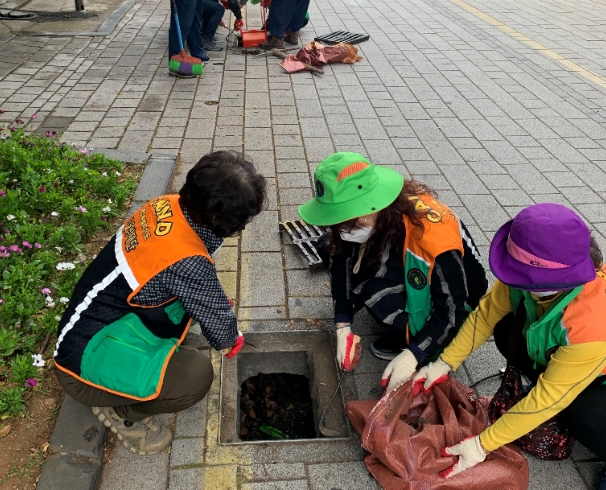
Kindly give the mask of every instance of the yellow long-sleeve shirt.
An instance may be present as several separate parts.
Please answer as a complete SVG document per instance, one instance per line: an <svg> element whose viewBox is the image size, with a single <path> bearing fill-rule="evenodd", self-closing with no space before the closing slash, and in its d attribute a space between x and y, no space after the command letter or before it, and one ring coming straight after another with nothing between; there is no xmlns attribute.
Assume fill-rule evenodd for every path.
<svg viewBox="0 0 606 490"><path fill-rule="evenodd" d="M487 451L492 451L519 438L549 419L567 407L602 371L606 366L606 342L601 341L569 345L558 348L551 358L544 373L540 375L537 383L527 396L515 405L491 426L480 434L481 443ZM508 287L498 280L493 287L480 302L478 308L471 313L452 342L441 355L442 359L454 370L492 335L495 325L507 314L512 311ZM554 299L537 302L537 316L541 316Z"/></svg>

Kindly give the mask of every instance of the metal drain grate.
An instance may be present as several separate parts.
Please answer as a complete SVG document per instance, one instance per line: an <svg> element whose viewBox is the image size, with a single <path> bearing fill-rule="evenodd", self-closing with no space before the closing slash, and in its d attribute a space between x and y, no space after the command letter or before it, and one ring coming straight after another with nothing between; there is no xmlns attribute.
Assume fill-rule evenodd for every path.
<svg viewBox="0 0 606 490"><path fill-rule="evenodd" d="M315 243L326 230L325 228L316 226L309 225L301 220L279 222L279 227L280 231L286 232L289 236L293 244L297 246L299 250L308 263L309 270L313 272L324 269L324 264L315 247Z"/></svg>
<svg viewBox="0 0 606 490"><path fill-rule="evenodd" d="M326 35L315 37L314 40L321 43L326 44L332 45L337 43L342 42L349 44L356 44L365 41L369 39L369 35L365 34L361 34L353 33L346 31L336 31Z"/></svg>

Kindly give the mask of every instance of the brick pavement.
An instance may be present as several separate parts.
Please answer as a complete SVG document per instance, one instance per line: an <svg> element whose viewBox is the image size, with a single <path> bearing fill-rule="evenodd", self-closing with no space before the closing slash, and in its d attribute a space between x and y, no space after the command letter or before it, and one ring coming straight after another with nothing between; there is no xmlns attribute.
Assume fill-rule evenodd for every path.
<svg viewBox="0 0 606 490"><path fill-rule="evenodd" d="M486 258L488 244L499 225L533 202L556 201L575 209L587 220L604 250L606 245L606 78L605 0L563 2L462 0L401 0L391 1L338 0L310 5L311 23L303 32L302 41L339 29L369 33L372 39L359 45L364 60L354 65L328 65L322 78L303 73L288 76L278 65L278 59L244 56L238 48L210 54L213 61L199 80L176 80L165 73L169 2L139 0L108 37L47 38L14 37L2 42L3 53L12 53L0 59L0 122L39 114L28 126L32 131L47 124L70 124L61 139L74 145L180 155L181 162L172 178L171 190L178 190L188 170L204 152L222 149L244 150L270 182L269 207L236 239L231 239L222 250L217 269L227 292L237 298L242 330L273 330L314 327L303 320L310 317L331 320L331 305L326 274L309 275L292 246L279 241L277 221L296 217L296 207L312 195L310 180L317 163L332 151L359 151L375 162L428 183L462 217ZM329 442L307 445L304 451L294 443L261 457L247 446L219 446L219 378L206 400L168 421L175 424L176 438L170 453L138 458L117 447L102 476L101 489L135 488L158 489L296 489L377 488L365 469L357 437L335 451ZM561 462L543 462L530 458L531 489L593 488L601 463L591 462L592 455L577 445L572 459ZM377 398L377 381L385 364L371 357L367 349L354 377L345 383L346 397ZM504 364L490 341L465 362L456 375L469 384ZM355 319L366 348L377 333L369 317ZM478 386L478 394L492 394L498 381L490 381ZM260 24L253 8L248 10L254 27ZM205 349L204 340L190 336L189 341ZM208 351L219 374L219 355Z"/></svg>

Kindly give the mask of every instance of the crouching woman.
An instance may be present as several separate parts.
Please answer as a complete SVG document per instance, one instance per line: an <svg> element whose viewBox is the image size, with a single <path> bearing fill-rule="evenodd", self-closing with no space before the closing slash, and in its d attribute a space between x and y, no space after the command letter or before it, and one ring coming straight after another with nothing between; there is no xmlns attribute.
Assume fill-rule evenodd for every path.
<svg viewBox="0 0 606 490"><path fill-rule="evenodd" d="M166 448L172 441L172 432L154 419L154 415L185 410L203 398L211 387L213 370L209 359L204 354L181 345L193 319L197 320L210 345L229 357L233 357L244 343L234 313L216 275L212 256L223 243L223 239L239 232L261 211L266 198L264 178L238 153L216 152L204 156L189 172L179 195L164 195L149 201L128 219L88 267L79 281L59 325L58 338L54 354L57 378L64 390L77 401L92 408L93 413L134 453L153 454Z"/></svg>
<svg viewBox="0 0 606 490"><path fill-rule="evenodd" d="M523 390L529 392L478 436L471 436L455 446L444 448L443 455L459 456L456 464L444 472L442 476L452 476L483 461L488 453L529 433L529 439L541 435L532 431L558 414L562 425L569 429L571 435L606 462L606 423L603 416L606 408L606 271L600 250L582 219L569 209L559 204L536 204L523 210L513 219L500 228L491 244L489 262L497 281L437 361L421 369L415 377L428 391L433 384L444 379L450 370L458 368L468 355L477 349L493 334L497 349L532 383ZM542 444L538 449L537 456L551 458ZM602 481L598 490L606 490L606 481Z"/></svg>

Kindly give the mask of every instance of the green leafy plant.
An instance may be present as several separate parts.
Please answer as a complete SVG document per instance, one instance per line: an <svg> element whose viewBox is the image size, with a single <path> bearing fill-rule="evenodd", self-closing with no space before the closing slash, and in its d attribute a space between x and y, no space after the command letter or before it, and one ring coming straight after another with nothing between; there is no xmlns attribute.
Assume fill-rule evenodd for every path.
<svg viewBox="0 0 606 490"><path fill-rule="evenodd" d="M27 379L34 378L37 374L37 368L32 363L32 356L23 354L15 356L10 362L11 374L9 381L21 386L22 386Z"/></svg>
<svg viewBox="0 0 606 490"><path fill-rule="evenodd" d="M26 381L36 376L37 368L32 365L32 358L49 332L55 334L60 319L75 285L92 257L87 254L86 243L94 234L111 228L111 220L122 215L137 183L137 177L129 176L123 163L57 141L52 133L37 137L24 133L25 122L17 118L8 128L0 127L0 367L5 366L0 375L0 414L16 415L24 409L23 396Z"/></svg>

